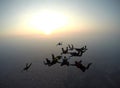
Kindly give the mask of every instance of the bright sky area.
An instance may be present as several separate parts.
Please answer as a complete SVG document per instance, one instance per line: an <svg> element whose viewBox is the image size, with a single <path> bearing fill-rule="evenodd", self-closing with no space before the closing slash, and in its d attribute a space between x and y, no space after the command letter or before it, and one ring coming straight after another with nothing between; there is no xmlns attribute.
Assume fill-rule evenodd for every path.
<svg viewBox="0 0 120 88"><path fill-rule="evenodd" d="M0 35L2 36L6 36L13 35L11 36L18 35L37 35L35 34L42 35L57 34L61 33L76 32L88 32L86 33L94 32L103 31L101 32L109 31L107 30L111 31L112 29L117 30L120 28L119 24L120 22L120 6L120 1L118 0L0 0Z"/></svg>

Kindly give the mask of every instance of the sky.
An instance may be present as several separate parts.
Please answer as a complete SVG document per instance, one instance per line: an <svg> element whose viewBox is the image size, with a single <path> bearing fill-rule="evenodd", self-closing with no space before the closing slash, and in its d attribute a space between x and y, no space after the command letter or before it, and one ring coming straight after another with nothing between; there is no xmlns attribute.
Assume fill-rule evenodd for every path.
<svg viewBox="0 0 120 88"><path fill-rule="evenodd" d="M23 34L22 35L34 34L34 35L38 34L41 35L45 35L42 33L38 33L41 31L38 31L39 27L37 30L36 26L39 26L39 24L42 17L39 19L37 18L35 18L39 20L35 20L34 27L29 23L34 20L31 19L33 18L39 13L41 14L42 9L43 11L46 10L50 12L51 13L48 13L51 18L52 19L47 22L47 24L53 25L56 24L52 20L53 18L56 19L54 14L58 13L59 14L57 15L62 14L67 18L67 24L64 24L64 26L55 28L56 27L52 27L56 30L61 30L66 33L71 31L74 32L79 32L83 33L87 31L88 35L90 33L95 33L99 32L101 33L105 32L105 33L109 32L110 33L114 31L118 32L120 27L120 10L119 12L120 4L119 6L120 2L119 0L0 0L0 35L2 36L19 35ZM59 34L62 31L59 31L55 32ZM43 17L43 19L47 17L49 15L47 15ZM50 27L48 26L50 25L43 24L42 25ZM51 17L50 14L54 15ZM43 29L41 30L46 30L42 27ZM58 21L60 20L58 19L57 19Z"/></svg>

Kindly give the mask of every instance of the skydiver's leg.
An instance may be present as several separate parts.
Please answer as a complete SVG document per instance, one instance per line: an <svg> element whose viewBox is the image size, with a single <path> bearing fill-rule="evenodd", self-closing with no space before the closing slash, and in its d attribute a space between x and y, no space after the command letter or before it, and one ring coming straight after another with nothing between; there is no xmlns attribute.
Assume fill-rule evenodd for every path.
<svg viewBox="0 0 120 88"><path fill-rule="evenodd" d="M81 57L83 55L83 51L81 49L80 54Z"/></svg>
<svg viewBox="0 0 120 88"><path fill-rule="evenodd" d="M71 49L70 45L68 44L69 49Z"/></svg>
<svg viewBox="0 0 120 88"><path fill-rule="evenodd" d="M52 62L47 58L46 57L46 61L48 64Z"/></svg>
<svg viewBox="0 0 120 88"><path fill-rule="evenodd" d="M69 66L69 62L67 62L67 66Z"/></svg>
<svg viewBox="0 0 120 88"><path fill-rule="evenodd" d="M89 63L86 68L87 69L89 69L90 65L92 65L92 63Z"/></svg>
<svg viewBox="0 0 120 88"><path fill-rule="evenodd" d="M51 56L52 56L52 59L56 58L55 57L53 53Z"/></svg>
<svg viewBox="0 0 120 88"><path fill-rule="evenodd" d="M81 64L80 68L84 73L86 71L86 67L82 65Z"/></svg>
<svg viewBox="0 0 120 88"><path fill-rule="evenodd" d="M87 70L85 69L80 69L84 72Z"/></svg>

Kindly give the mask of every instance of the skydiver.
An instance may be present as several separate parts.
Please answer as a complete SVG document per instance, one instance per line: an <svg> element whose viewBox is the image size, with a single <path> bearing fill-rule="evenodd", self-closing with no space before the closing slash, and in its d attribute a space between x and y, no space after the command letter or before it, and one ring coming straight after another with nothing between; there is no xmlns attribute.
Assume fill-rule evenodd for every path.
<svg viewBox="0 0 120 88"><path fill-rule="evenodd" d="M65 65L69 66L69 63L67 58L66 57L65 55L63 61L61 64L61 66Z"/></svg>
<svg viewBox="0 0 120 88"><path fill-rule="evenodd" d="M29 63L26 63L26 67L23 68L23 71L26 71L31 67L32 63L28 64Z"/></svg>
<svg viewBox="0 0 120 88"><path fill-rule="evenodd" d="M61 56L56 56L55 58L54 54L50 55L52 56L52 61L50 61L47 57L46 59L46 63L44 60L44 64L50 66L54 65L55 64L59 62L57 61L63 57Z"/></svg>
<svg viewBox="0 0 120 88"><path fill-rule="evenodd" d="M85 67L82 63L82 60L78 61L80 62L75 61L75 64L70 64L73 66L77 66L75 67L80 68L84 73L88 68L89 70L90 65L92 65L92 63L90 63L86 66Z"/></svg>
<svg viewBox="0 0 120 88"><path fill-rule="evenodd" d="M44 64L50 66L51 66L51 62L47 57L46 59L46 63L44 60Z"/></svg>
<svg viewBox="0 0 120 88"><path fill-rule="evenodd" d="M64 43L60 42L55 45L58 46L59 46L63 44Z"/></svg>
<svg viewBox="0 0 120 88"><path fill-rule="evenodd" d="M62 56L61 57L59 56L55 57L53 53L52 55L52 60L51 65L55 64L58 62L58 58L59 60Z"/></svg>
<svg viewBox="0 0 120 88"><path fill-rule="evenodd" d="M79 48L75 48L76 51L80 52L80 56L84 55L82 54L85 53L87 49L86 45L83 47Z"/></svg>

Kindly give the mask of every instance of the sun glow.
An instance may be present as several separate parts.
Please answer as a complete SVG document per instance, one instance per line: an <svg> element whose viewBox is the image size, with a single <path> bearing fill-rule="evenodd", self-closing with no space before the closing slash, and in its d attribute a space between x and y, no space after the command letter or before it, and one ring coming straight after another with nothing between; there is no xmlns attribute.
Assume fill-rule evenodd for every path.
<svg viewBox="0 0 120 88"><path fill-rule="evenodd" d="M29 22L30 22L30 26L32 26L32 28L36 29L45 34L50 34L56 30L59 29L64 26L67 25L68 21L68 19L64 14L56 13L58 12L48 11L41 11L40 13L34 14L31 18Z"/></svg>

